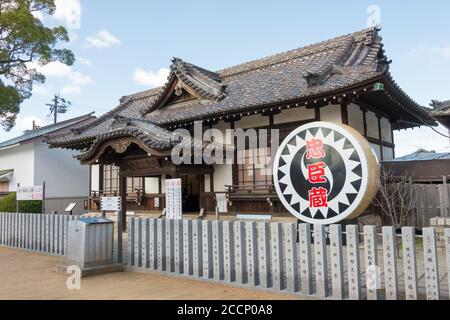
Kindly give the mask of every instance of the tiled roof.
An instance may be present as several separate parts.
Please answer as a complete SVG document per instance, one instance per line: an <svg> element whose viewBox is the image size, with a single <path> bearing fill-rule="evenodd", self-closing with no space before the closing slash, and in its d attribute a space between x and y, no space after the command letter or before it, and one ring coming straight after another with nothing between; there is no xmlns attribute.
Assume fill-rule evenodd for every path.
<svg viewBox="0 0 450 320"><path fill-rule="evenodd" d="M161 88L152 89L122 98L119 106L83 128L79 134L67 135L51 141L56 146L72 146L76 143L84 144L95 139L98 135L108 131L115 115L131 118L143 118L158 126L164 126L237 112L245 111L286 102L305 99L385 79L395 88L408 104L407 108L409 113L418 115L430 123L435 123L427 112L404 93L393 80L389 72L389 62L384 53L382 42L377 30L371 28L308 46L281 53L213 72L204 69L176 58L173 61L167 84ZM168 105L161 108L156 108L174 77L176 77L204 98L177 104Z"/></svg>
<svg viewBox="0 0 450 320"><path fill-rule="evenodd" d="M429 105L433 107L432 115L435 116L444 116L442 115L450 116L450 100L442 101L432 100L431 104Z"/></svg>
<svg viewBox="0 0 450 320"><path fill-rule="evenodd" d="M384 162L393 162L414 161L421 161L440 160L450 160L450 152L444 153L437 153L434 151L429 151L422 149L419 150L411 154L391 160Z"/></svg>
<svg viewBox="0 0 450 320"><path fill-rule="evenodd" d="M0 148L6 147L25 142L29 140L41 137L45 137L60 130L71 127L76 127L77 124L86 123L90 120L91 121L95 119L93 112L88 114L78 117L59 122L58 123L45 126L37 128L38 129L24 131L24 133L17 137L0 143Z"/></svg>

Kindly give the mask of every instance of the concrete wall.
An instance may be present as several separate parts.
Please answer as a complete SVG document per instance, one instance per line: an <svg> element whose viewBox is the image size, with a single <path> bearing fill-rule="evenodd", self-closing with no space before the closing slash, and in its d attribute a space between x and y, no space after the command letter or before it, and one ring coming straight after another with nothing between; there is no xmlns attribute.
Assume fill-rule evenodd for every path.
<svg viewBox="0 0 450 320"><path fill-rule="evenodd" d="M31 186L35 184L34 179L34 144L26 144L0 150L0 170L13 169L14 173L9 183L9 191L14 192L17 188L17 183L23 186Z"/></svg>

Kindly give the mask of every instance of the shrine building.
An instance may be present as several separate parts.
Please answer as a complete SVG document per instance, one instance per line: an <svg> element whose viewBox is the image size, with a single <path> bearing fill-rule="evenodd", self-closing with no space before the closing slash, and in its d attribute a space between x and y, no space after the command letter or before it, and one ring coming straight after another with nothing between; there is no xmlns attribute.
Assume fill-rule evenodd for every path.
<svg viewBox="0 0 450 320"><path fill-rule="evenodd" d="M233 147L237 143L226 134L225 129L278 129L280 141L300 125L315 121L324 121L352 126L367 139L380 162L395 158L394 130L437 124L427 108L422 107L407 95L394 80L389 70L390 61L385 54L379 30L371 28L304 47L280 53L220 70L211 71L178 58L173 58L167 82L163 86L122 97L115 108L91 122L50 140L52 147L77 150L80 163L90 166L90 189L89 206L91 210L99 209L99 197L105 195L120 195L125 202L127 210L162 211L165 206L164 181L169 178L181 178L183 187L183 212L197 212L202 208L209 212L214 212L219 195L228 199L225 210L228 214L243 213L289 214L277 198L271 174L263 174L271 169L251 162L251 158L272 154L271 146L234 150L235 162L224 164L173 164L171 152L178 140L174 138L174 129L185 129L192 133L196 123L202 123L202 131L213 128L225 132L223 141L202 142L204 148L211 142Z"/></svg>

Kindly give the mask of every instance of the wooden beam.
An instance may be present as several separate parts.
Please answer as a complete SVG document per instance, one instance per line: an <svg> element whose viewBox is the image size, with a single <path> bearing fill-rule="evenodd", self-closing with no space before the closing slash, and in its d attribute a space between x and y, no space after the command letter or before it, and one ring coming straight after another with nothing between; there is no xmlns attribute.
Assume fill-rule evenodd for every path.
<svg viewBox="0 0 450 320"><path fill-rule="evenodd" d="M316 106L315 109L315 119L316 121L320 121L321 119L320 111L320 107Z"/></svg>

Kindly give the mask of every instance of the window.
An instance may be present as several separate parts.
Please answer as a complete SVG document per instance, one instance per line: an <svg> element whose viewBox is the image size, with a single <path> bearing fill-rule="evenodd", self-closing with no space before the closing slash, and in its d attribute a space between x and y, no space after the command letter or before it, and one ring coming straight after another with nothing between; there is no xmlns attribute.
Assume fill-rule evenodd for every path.
<svg viewBox="0 0 450 320"><path fill-rule="evenodd" d="M271 163L267 163L271 155L271 147L263 147L263 148L240 150L238 150L238 184L247 187L255 187L255 189L260 189L264 190L266 185L272 184L272 176Z"/></svg>
<svg viewBox="0 0 450 320"><path fill-rule="evenodd" d="M0 192L8 192L9 190L9 182L7 181L3 181L5 182L0 182Z"/></svg>
<svg viewBox="0 0 450 320"><path fill-rule="evenodd" d="M127 180L127 192L135 192L138 190L143 190L143 178L139 177L128 177Z"/></svg>
<svg viewBox="0 0 450 320"><path fill-rule="evenodd" d="M103 191L106 193L110 193L119 192L119 168L115 166L111 165L104 165L103 168Z"/></svg>

